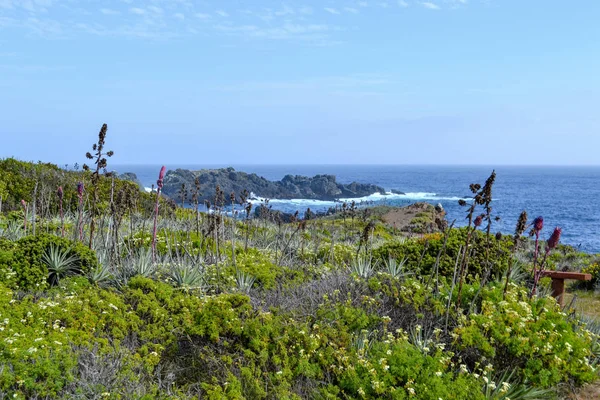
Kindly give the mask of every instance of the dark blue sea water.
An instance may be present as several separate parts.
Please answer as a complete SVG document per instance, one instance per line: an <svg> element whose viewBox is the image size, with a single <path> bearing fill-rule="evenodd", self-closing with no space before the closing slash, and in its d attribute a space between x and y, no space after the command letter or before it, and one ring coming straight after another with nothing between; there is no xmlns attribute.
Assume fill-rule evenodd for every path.
<svg viewBox="0 0 600 400"><path fill-rule="evenodd" d="M563 228L562 243L569 244L588 252L600 253L600 167L532 167L503 166L496 167L497 177L493 190L493 212L502 219L492 227L494 232L513 233L516 221L521 211L526 210L531 220L537 216L543 216L545 220L544 237L548 237L555 226ZM287 174L313 176L317 174L335 174L339 182L348 183L354 181L379 185L389 190L394 188L408 194L404 196L371 196L367 199L379 204L404 205L417 201L426 201L434 204L441 203L446 210L450 221L456 219L456 225L465 225L465 209L458 206L458 199L470 195L469 183L484 183L495 167L473 166L376 166L326 165L247 165L232 165L237 170L256 173L270 180L280 180ZM308 207L315 211L324 210L333 205L333 202L322 202L299 199L284 201L272 200L270 204L275 208L288 212L298 210L302 213ZM149 186L156 181L161 166L155 165L122 165L115 168L120 172L135 172L144 185ZM191 169L226 167L210 165L167 165L168 169L182 168Z"/></svg>

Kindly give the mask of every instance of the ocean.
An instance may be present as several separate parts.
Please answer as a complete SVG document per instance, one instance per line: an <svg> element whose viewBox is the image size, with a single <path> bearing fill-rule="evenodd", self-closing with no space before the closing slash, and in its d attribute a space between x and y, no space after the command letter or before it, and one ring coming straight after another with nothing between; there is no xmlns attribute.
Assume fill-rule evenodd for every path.
<svg viewBox="0 0 600 400"><path fill-rule="evenodd" d="M543 216L545 221L543 237L548 238L555 226L561 227L563 231L561 242L591 253L600 253L600 167L566 167L502 166L498 167L484 166L409 166L387 165L231 165L237 170L257 174L271 180L280 180L287 174L311 176L319 174L333 174L340 183L358 182L376 184L388 190L396 189L407 194L386 196L376 195L357 200L396 206L406 205L418 201L423 201L433 204L441 203L447 212L449 222L456 220L456 226L466 225L465 210L457 204L459 199L470 195L469 186L472 182L483 184L494 168L497 174L496 182L493 188L493 213L501 218L499 222L493 222L492 231L513 234L518 216L523 210L527 211L530 221L537 216ZM285 200L271 199L272 208L287 212L304 211L309 207L314 211L324 211L335 203L303 199ZM134 172L143 184L148 187L155 183L160 169L160 165L121 165L112 167L120 173ZM192 170L227 167L210 165L167 165L168 169L184 168Z"/></svg>

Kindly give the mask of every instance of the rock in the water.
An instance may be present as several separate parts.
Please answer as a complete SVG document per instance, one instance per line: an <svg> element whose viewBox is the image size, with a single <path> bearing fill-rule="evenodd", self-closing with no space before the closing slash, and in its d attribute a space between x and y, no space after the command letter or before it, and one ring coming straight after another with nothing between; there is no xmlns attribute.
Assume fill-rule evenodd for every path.
<svg viewBox="0 0 600 400"><path fill-rule="evenodd" d="M135 173L130 172L126 172L117 176L119 179L128 181L136 183L143 191L145 189L144 186Z"/></svg>
<svg viewBox="0 0 600 400"><path fill-rule="evenodd" d="M282 199L300 199L327 200L331 201L341 198L355 198L367 196L376 193L386 194L384 188L375 185L358 183L342 184L337 182L335 175L318 175L311 177L287 175L280 181L270 181L255 174L250 174L230 168L218 169L194 171L180 169L167 171L164 181L163 193L170 197L177 196L183 184L191 191L194 186L194 181L197 176L200 181L200 201L209 200L213 201L216 187L219 186L228 199L231 192L235 193L239 201L239 194L246 190L260 197Z"/></svg>

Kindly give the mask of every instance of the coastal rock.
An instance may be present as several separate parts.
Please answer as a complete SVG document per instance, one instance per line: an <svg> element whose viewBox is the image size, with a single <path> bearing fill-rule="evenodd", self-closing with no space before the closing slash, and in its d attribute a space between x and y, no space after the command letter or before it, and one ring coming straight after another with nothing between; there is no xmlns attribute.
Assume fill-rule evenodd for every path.
<svg viewBox="0 0 600 400"><path fill-rule="evenodd" d="M358 183L342 184L337 182L335 175L317 175L313 177L309 177L294 175L287 175L280 181L270 181L253 173L240 172L231 167L222 169L208 169L197 171L192 171L183 169L171 170L167 172L164 181L163 193L173 198L177 198L181 192L183 184L188 192L194 191L194 180L198 177L200 181L200 193L199 197L201 201L208 200L213 201L216 187L220 187L228 201L230 192L234 192L239 199L239 194L246 190L258 197L282 199L292 199L296 198L332 201L341 198L356 198L368 196L375 193L385 194L385 189L376 185Z"/></svg>
<svg viewBox="0 0 600 400"><path fill-rule="evenodd" d="M144 186L135 173L130 172L126 172L117 176L119 179L129 181L135 183L143 190L144 190Z"/></svg>
<svg viewBox="0 0 600 400"><path fill-rule="evenodd" d="M391 189L391 193L393 194L400 195L404 195L407 193L398 190L396 189Z"/></svg>

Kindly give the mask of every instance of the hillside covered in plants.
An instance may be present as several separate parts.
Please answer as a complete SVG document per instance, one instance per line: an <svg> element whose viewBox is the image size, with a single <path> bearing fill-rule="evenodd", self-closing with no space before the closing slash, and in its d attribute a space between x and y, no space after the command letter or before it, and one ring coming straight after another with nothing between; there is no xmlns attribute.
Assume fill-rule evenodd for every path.
<svg viewBox="0 0 600 400"><path fill-rule="evenodd" d="M460 201L469 226L457 228L424 205L410 229L396 229L382 217L392 211L358 210L344 206L333 216L313 219L310 212L296 214L286 223L266 206L256 215L245 191L226 193L217 185L206 212L198 211L201 181L188 185L190 203L181 208L160 196L166 169L157 171L157 190L146 194L135 184L104 173L112 153L104 149L107 131L104 125L82 171L68 171L55 165L6 159L0 161L0 398L133 399L495 399L502 400L567 398L598 379L600 324L575 310L573 301L562 309L551 295L550 281L542 272L568 267L593 273L593 281L582 284L591 292L600 273L598 257L580 253L559 243L562 230L545 228L543 218L529 218L524 210L511 235L495 233L493 201L494 173L471 185L472 199Z"/></svg>

